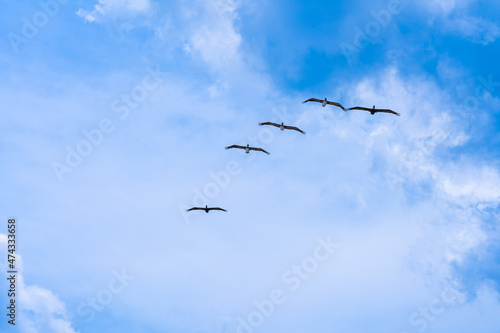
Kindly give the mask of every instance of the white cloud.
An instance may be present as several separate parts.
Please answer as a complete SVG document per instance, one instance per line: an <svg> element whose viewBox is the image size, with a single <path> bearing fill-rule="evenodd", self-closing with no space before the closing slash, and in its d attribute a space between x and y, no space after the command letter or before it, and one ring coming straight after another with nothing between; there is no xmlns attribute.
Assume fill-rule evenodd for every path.
<svg viewBox="0 0 500 333"><path fill-rule="evenodd" d="M234 21L237 17L237 7L235 1L231 0L219 0L213 1L205 2L203 8L205 12L204 18L196 24L190 39L193 50L199 52L203 60L216 70L220 70L227 66L231 67L235 65L240 61L239 54L239 47L242 40L241 35L235 32Z"/></svg>
<svg viewBox="0 0 500 333"><path fill-rule="evenodd" d="M500 35L500 27L494 22L489 21L478 17L466 16L464 17L459 17L449 20L446 25L445 29L453 33L459 34L467 38L474 43L478 43L486 45L495 41Z"/></svg>
<svg viewBox="0 0 500 333"><path fill-rule="evenodd" d="M466 165L463 161L459 167L455 166L440 177L440 184L437 184L452 201L466 206L471 205L477 205L481 203L495 206L500 203L500 176L497 170L490 167L483 167L479 168L471 165Z"/></svg>
<svg viewBox="0 0 500 333"><path fill-rule="evenodd" d="M91 22L98 21L107 17L111 17L132 16L145 13L149 11L151 7L151 3L150 0L99 0L99 3L95 5L93 10L88 11L81 8L77 11L77 15L85 19L86 21Z"/></svg>
<svg viewBox="0 0 500 333"><path fill-rule="evenodd" d="M441 30L445 33L458 35L474 43L489 44L495 41L500 35L500 28L497 23L480 17L469 15L469 7L475 3L471 0L440 0L438 1L430 0L416 3L417 5L426 8L431 15L431 18L434 17L433 24L440 26Z"/></svg>
<svg viewBox="0 0 500 333"><path fill-rule="evenodd" d="M17 321L16 325L20 328L20 332L25 333L44 333L48 332L55 333L77 333L69 320L65 305L61 300L49 290L35 285L26 285L24 280L23 271L23 263L21 255L16 254L16 264L18 273L16 276L16 287L18 291L16 300L18 305ZM0 234L0 248L6 248L7 244L7 235ZM4 266L1 270L5 270Z"/></svg>

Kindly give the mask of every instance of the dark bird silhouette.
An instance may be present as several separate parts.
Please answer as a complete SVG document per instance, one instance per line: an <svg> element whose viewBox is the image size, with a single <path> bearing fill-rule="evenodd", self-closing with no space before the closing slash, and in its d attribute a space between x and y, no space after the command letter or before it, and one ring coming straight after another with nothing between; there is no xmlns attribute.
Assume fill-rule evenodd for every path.
<svg viewBox="0 0 500 333"><path fill-rule="evenodd" d="M388 109L376 109L374 104L373 108L369 109L371 108L362 107L358 106L347 109L350 110L360 110L367 111L371 113L371 115L373 115L378 112L396 114L394 115L400 116L400 114L392 110Z"/></svg>
<svg viewBox="0 0 500 333"><path fill-rule="evenodd" d="M250 148L248 144L246 145L248 146L232 145L224 148L227 149L237 148L240 149L244 149L247 154L252 150L256 151L260 151L265 153L269 155L270 153L265 150L261 148L251 147Z"/></svg>
<svg viewBox="0 0 500 333"><path fill-rule="evenodd" d="M343 107L340 103L329 101L326 98L323 100L315 98L311 98L307 100L302 103L312 102L316 102L321 103L324 108L327 104L329 105L333 105L338 107L345 111L347 111L347 109Z"/></svg>
<svg viewBox="0 0 500 333"><path fill-rule="evenodd" d="M305 132L301 130L297 127L284 125L283 123L279 124L271 122L265 122L263 123L259 123L260 126L267 125L275 126L276 127L280 128L281 131L285 130L283 129L294 130L300 132L300 133L305 134Z"/></svg>
<svg viewBox="0 0 500 333"><path fill-rule="evenodd" d="M226 212L228 211L219 207L214 207L208 208L207 204L205 208L201 207L193 207L187 210L188 211L198 210L202 210L206 212L207 213L212 210L218 210Z"/></svg>

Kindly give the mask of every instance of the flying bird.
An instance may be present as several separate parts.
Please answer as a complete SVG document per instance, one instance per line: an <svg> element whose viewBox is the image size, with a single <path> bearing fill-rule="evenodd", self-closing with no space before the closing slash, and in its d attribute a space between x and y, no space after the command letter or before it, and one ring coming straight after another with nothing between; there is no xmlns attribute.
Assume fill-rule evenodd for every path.
<svg viewBox="0 0 500 333"><path fill-rule="evenodd" d="M269 125L277 127L282 131L285 129L298 131L299 132L303 134L307 134L306 133L297 127L284 125L283 123L279 124L271 122L266 122L262 123L259 123L260 126L267 125Z"/></svg>
<svg viewBox="0 0 500 333"><path fill-rule="evenodd" d="M261 148L249 147L248 143L247 146L233 145L224 148L227 149L237 148L240 149L244 149L246 154L248 154L251 150L264 152L265 153L269 155L271 153L269 153L265 150Z"/></svg>
<svg viewBox="0 0 500 333"><path fill-rule="evenodd" d="M373 108L369 109L371 108L362 107L358 106L347 109L350 110L360 110L367 111L371 113L371 115L373 115L378 112L396 114L394 115L400 116L400 114L392 110L388 109L376 109L374 104Z"/></svg>
<svg viewBox="0 0 500 333"><path fill-rule="evenodd" d="M224 209L219 207L214 207L208 208L207 204L205 208L201 207L193 207L189 209L186 210L189 211L197 210L201 210L205 211L207 213L212 210L218 210L226 212L228 211Z"/></svg>
<svg viewBox="0 0 500 333"><path fill-rule="evenodd" d="M340 108L345 111L349 110L345 108L339 103L330 101L328 101L326 97L324 100L323 100L315 98L311 98L307 100L302 103L312 102L316 102L321 103L324 108L327 104L336 106Z"/></svg>

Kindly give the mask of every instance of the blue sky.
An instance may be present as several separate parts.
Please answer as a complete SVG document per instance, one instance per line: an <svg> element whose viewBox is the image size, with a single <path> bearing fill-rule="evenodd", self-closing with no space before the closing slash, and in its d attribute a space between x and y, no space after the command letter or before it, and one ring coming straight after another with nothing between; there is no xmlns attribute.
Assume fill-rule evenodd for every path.
<svg viewBox="0 0 500 333"><path fill-rule="evenodd" d="M19 308L16 328L1 322L2 332L227 332L242 333L286 331L291 332L497 332L500 322L499 212L500 192L500 71L497 65L500 43L499 2L492 1L450 0L398 1L216 1L97 0L76 2L51 0L10 4L2 11L0 49L1 74L0 153L1 213L6 226L0 231L0 242L6 250L7 218L18 218ZM326 98L349 107L359 105L395 109L402 116L351 111L300 102L311 97ZM307 131L307 135L258 126L263 121L285 122ZM244 144L263 146L271 155L223 150L226 145ZM185 208L204 204L225 207L228 213L185 213ZM5 255L0 261L3 275L6 270ZM9 301L2 290L2 305Z"/></svg>

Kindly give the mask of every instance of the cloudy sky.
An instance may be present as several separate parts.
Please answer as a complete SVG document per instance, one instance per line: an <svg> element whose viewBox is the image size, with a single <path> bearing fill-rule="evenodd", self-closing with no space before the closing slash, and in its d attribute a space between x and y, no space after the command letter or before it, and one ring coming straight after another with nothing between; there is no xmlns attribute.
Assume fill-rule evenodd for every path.
<svg viewBox="0 0 500 333"><path fill-rule="evenodd" d="M1 282L2 332L45 333L144 332L251 333L255 332L440 333L498 332L500 304L500 135L499 2L491 0L250 1L238 0L97 0L82 1L45 0L10 3L2 10L0 49L1 90L0 139L1 275L7 271L7 218L17 218L17 326L6 324L7 280ZM311 97L337 101L348 107L373 105L398 111L402 116L355 111L345 112L335 107L301 102ZM308 134L257 126L263 120L296 125ZM262 146L270 155L223 149L230 144ZM229 212L185 212L192 205L224 206Z"/></svg>

